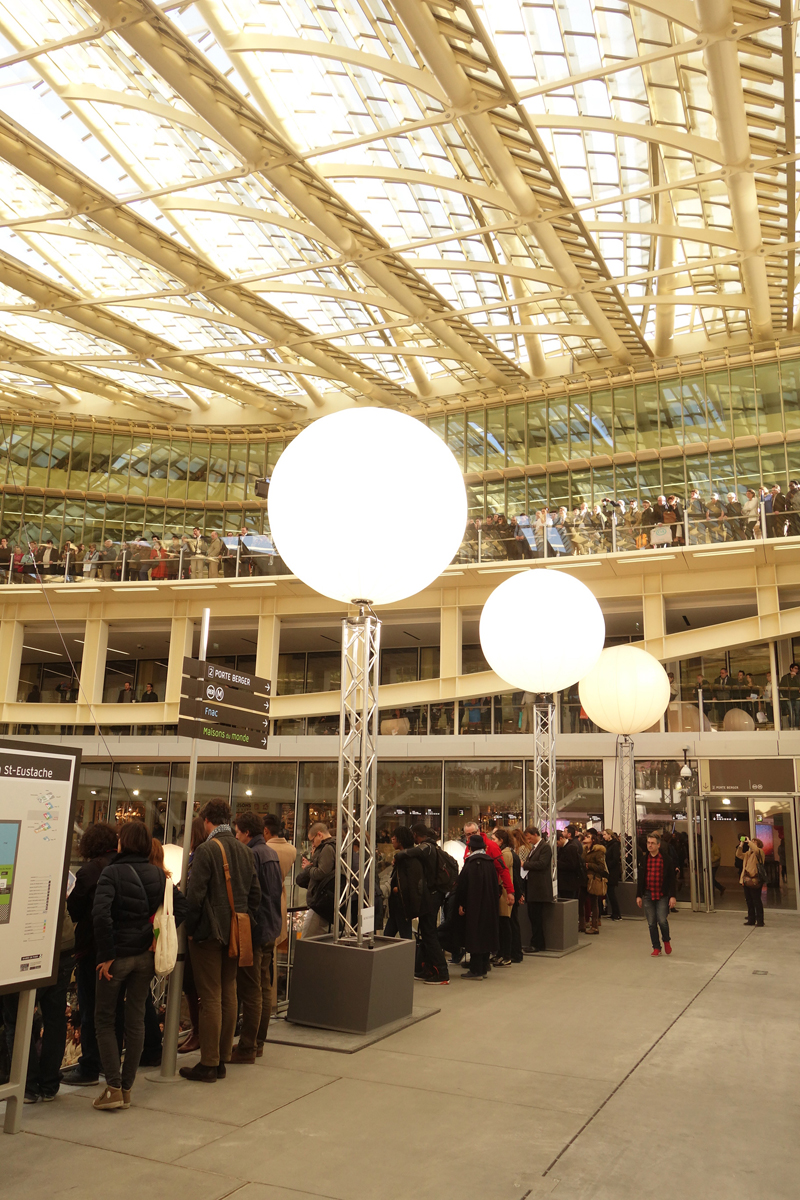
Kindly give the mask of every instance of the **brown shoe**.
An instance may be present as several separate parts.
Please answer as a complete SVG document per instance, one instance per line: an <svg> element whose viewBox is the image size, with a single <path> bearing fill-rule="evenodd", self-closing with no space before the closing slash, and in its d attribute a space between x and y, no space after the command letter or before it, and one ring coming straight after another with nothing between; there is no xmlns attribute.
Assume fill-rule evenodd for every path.
<svg viewBox="0 0 800 1200"><path fill-rule="evenodd" d="M256 1057L256 1052L255 1048L248 1050L241 1048L239 1044L233 1048L230 1060L231 1064L244 1064L251 1065L255 1063Z"/></svg>
<svg viewBox="0 0 800 1200"><path fill-rule="evenodd" d="M100 1110L109 1110L120 1109L124 1107L123 1093L121 1089L108 1086L104 1089L102 1094L93 1101L93 1108Z"/></svg>
<svg viewBox="0 0 800 1200"><path fill-rule="evenodd" d="M199 1035L194 1029L186 1040L178 1049L178 1054L185 1054L195 1051L200 1048L200 1042Z"/></svg>
<svg viewBox="0 0 800 1200"><path fill-rule="evenodd" d="M262 1058L264 1053L264 1045L262 1044L256 1047L256 1058Z"/></svg>
<svg viewBox="0 0 800 1200"><path fill-rule="evenodd" d="M128 1109L131 1105L131 1089L124 1089L123 1087L122 1092L123 1103L122 1106L124 1109Z"/></svg>

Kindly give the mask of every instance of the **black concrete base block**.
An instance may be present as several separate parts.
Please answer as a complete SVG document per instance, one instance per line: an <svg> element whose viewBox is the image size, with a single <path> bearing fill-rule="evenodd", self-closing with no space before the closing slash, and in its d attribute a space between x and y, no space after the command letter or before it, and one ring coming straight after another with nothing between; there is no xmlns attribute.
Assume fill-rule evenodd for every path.
<svg viewBox="0 0 800 1200"><path fill-rule="evenodd" d="M636 905L636 884L632 882L623 882L617 885L616 892L616 897L618 901L621 917L629 919L644 919L642 910Z"/></svg>
<svg viewBox="0 0 800 1200"><path fill-rule="evenodd" d="M547 950L558 951L568 950L578 945L578 900L563 900L559 899L553 904L546 907L544 911L544 922L545 944Z"/></svg>
<svg viewBox="0 0 800 1200"><path fill-rule="evenodd" d="M560 900L544 906L544 930L546 950L559 952L569 950L578 946L578 900ZM531 931L526 903L521 904L518 910L522 947L526 948L531 945Z"/></svg>
<svg viewBox="0 0 800 1200"><path fill-rule="evenodd" d="M288 1009L286 1019L295 1024L350 1033L365 1033L411 1016L413 1007L415 945L413 940L392 939L375 936L373 949L342 941L334 943L332 934L317 938L299 940L295 949Z"/></svg>

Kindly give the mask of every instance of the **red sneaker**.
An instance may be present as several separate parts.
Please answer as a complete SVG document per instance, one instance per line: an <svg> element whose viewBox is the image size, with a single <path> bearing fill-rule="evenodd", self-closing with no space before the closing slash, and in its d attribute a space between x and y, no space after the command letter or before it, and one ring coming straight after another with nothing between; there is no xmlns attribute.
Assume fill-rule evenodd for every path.
<svg viewBox="0 0 800 1200"><path fill-rule="evenodd" d="M672 952L671 942L665 940L664 947L665 953L669 956Z"/></svg>
<svg viewBox="0 0 800 1200"><path fill-rule="evenodd" d="M654 948L651 952L651 957L658 957L662 954L660 949L656 949Z"/></svg>

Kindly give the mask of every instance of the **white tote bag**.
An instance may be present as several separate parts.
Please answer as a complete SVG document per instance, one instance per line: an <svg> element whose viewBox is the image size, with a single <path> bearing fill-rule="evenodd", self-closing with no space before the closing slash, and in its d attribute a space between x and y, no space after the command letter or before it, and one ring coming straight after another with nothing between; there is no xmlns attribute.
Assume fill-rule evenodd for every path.
<svg viewBox="0 0 800 1200"><path fill-rule="evenodd" d="M163 904L158 908L153 919L153 928L156 939L154 961L156 973L161 976L169 975L173 970L177 962L178 942L173 907L173 884L171 878L167 877L166 881Z"/></svg>

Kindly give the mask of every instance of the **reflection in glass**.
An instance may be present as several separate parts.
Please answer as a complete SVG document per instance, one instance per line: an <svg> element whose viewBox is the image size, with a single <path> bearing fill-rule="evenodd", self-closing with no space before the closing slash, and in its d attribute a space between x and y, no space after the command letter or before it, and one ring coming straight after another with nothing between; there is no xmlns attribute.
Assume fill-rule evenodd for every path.
<svg viewBox="0 0 800 1200"><path fill-rule="evenodd" d="M416 823L425 823L435 831L437 837L441 837L442 762L379 760L377 775L377 842L386 844L392 831L398 825L410 826Z"/></svg>
<svg viewBox="0 0 800 1200"><path fill-rule="evenodd" d="M756 797L754 801L755 835L763 844L767 878L765 887L761 890L764 907L797 910L796 875L796 846L791 812L792 801L788 799Z"/></svg>
<svg viewBox="0 0 800 1200"><path fill-rule="evenodd" d="M213 799L221 799L229 802L231 791L231 763L223 761L207 761L198 763L193 815L195 815L206 802ZM169 799L169 812L167 824L165 842L182 845L188 782L188 762L172 763Z"/></svg>
<svg viewBox="0 0 800 1200"><path fill-rule="evenodd" d="M522 761L445 761L445 807L446 817L445 840L456 840L462 837L464 823L474 821L486 832L496 824L513 826L522 824Z"/></svg>
<svg viewBox="0 0 800 1200"><path fill-rule="evenodd" d="M170 778L170 763L164 762L114 764L111 801L112 820L120 824L135 819L144 821L151 835L161 841L165 841L167 806Z"/></svg>

